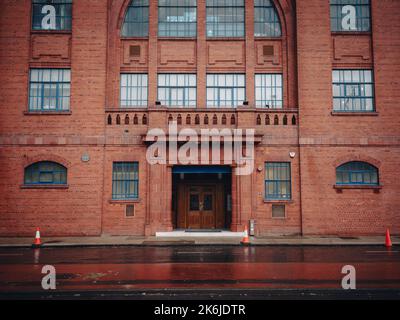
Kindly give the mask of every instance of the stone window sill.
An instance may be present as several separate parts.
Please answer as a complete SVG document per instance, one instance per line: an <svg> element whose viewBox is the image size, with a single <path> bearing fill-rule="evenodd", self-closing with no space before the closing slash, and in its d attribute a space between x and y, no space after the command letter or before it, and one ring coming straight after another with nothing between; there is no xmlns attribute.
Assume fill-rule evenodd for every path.
<svg viewBox="0 0 400 320"><path fill-rule="evenodd" d="M122 40L147 40L150 38L147 36L131 36L133 37L125 36L127 37L122 36L121 39Z"/></svg>
<svg viewBox="0 0 400 320"><path fill-rule="evenodd" d="M31 34L47 34L45 35L52 34L72 34L72 30L36 30L32 29L31 32Z"/></svg>
<svg viewBox="0 0 400 320"><path fill-rule="evenodd" d="M337 184L333 186L335 187L333 188L338 189L381 189L384 187L381 185L337 185Z"/></svg>
<svg viewBox="0 0 400 320"><path fill-rule="evenodd" d="M368 35L372 35L372 32L370 31L332 31L331 34L335 36L336 35L347 35L351 36Z"/></svg>
<svg viewBox="0 0 400 320"><path fill-rule="evenodd" d="M70 115L73 113L70 111L24 111L24 115L31 116L41 116L39 115L53 116L58 115L56 116L63 115Z"/></svg>
<svg viewBox="0 0 400 320"><path fill-rule="evenodd" d="M334 185L333 188L336 189L337 192L340 193L344 190L373 190L375 194L376 193L380 193L380 190L384 187L381 185Z"/></svg>
<svg viewBox="0 0 400 320"><path fill-rule="evenodd" d="M334 111L330 113L332 114L330 115L335 116L379 116L379 113L377 112L346 112Z"/></svg>
<svg viewBox="0 0 400 320"><path fill-rule="evenodd" d="M140 203L141 201L141 199L136 199L122 200L110 199L108 202L111 204L131 204Z"/></svg>
<svg viewBox="0 0 400 320"><path fill-rule="evenodd" d="M69 187L69 185L64 185L46 184L37 184L27 185L25 184L20 186L21 189L68 189Z"/></svg>
<svg viewBox="0 0 400 320"><path fill-rule="evenodd" d="M264 199L264 203L269 204L290 204L294 203L294 201L290 199L291 200L272 200Z"/></svg>
<svg viewBox="0 0 400 320"><path fill-rule="evenodd" d="M221 37L210 37L206 36L206 41L243 41L247 38L243 37Z"/></svg>
<svg viewBox="0 0 400 320"><path fill-rule="evenodd" d="M284 221L288 219L285 217L271 217L272 220Z"/></svg>
<svg viewBox="0 0 400 320"><path fill-rule="evenodd" d="M195 41L197 39L196 36L185 37L171 36L158 36L158 40L164 41L163 40L180 41Z"/></svg>

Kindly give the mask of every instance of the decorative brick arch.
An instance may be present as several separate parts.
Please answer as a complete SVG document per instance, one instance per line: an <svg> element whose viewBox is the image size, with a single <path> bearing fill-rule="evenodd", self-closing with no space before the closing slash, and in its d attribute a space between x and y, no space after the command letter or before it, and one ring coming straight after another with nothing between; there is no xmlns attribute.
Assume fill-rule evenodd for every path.
<svg viewBox="0 0 400 320"><path fill-rule="evenodd" d="M370 164L374 166L379 170L381 166L381 162L378 160L374 158L368 156L360 155L359 154L355 155L350 154L336 159L332 164L335 169L340 166L347 163L356 161L363 162Z"/></svg>
<svg viewBox="0 0 400 320"><path fill-rule="evenodd" d="M288 29L290 29L290 25L292 20L291 18L295 16L295 11L293 6L290 0L272 0L273 3L275 7L280 20L282 34L282 38L287 37Z"/></svg>
<svg viewBox="0 0 400 320"><path fill-rule="evenodd" d="M68 169L71 165L71 162L60 156L51 154L40 154L32 156L26 155L25 155L23 159L23 169L24 169L33 164L39 162L48 161L57 163L64 166L64 167Z"/></svg>
<svg viewBox="0 0 400 320"><path fill-rule="evenodd" d="M112 6L116 5L116 8L120 8L120 9L116 23L116 29L119 33L120 34L124 20L128 7L132 0L113 0L113 2Z"/></svg>
<svg viewBox="0 0 400 320"><path fill-rule="evenodd" d="M282 37L287 36L288 24L291 24L292 19L295 14L295 8L293 0L272 0L274 4L280 20L282 31ZM110 20L113 22L111 26L115 26L111 30L115 30L121 31L127 9L129 5L132 0L112 0L110 5L111 11Z"/></svg>

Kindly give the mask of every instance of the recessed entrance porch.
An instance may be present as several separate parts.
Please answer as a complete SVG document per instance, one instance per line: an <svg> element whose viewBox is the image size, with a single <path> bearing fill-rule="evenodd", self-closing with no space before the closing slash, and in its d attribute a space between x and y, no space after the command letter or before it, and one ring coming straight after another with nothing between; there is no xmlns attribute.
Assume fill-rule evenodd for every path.
<svg viewBox="0 0 400 320"><path fill-rule="evenodd" d="M198 231L204 232L230 229L232 218L232 196L231 198L232 190L231 186L232 178L232 169L228 166L174 166L172 170L172 200L173 226L175 230L185 230L194 233Z"/></svg>

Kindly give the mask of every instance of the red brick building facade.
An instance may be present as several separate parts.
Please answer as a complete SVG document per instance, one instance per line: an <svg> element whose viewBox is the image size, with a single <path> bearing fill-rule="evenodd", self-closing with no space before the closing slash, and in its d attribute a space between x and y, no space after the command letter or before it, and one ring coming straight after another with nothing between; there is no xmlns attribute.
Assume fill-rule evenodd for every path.
<svg viewBox="0 0 400 320"><path fill-rule="evenodd" d="M30 236L37 225L46 236L147 235L178 229L222 229L240 231L253 219L256 235L382 235L387 227L395 234L400 234L400 117L398 112L400 64L400 0L366 0L352 12L344 1L314 0L234 1L181 1L175 7L185 4L186 9L169 8L165 1L97 0L76 0L50 4L37 1L13 0L0 3L0 236ZM256 135L254 172L250 175L236 176L231 168L220 166L151 165L146 159L146 150L151 145L144 136L152 128L167 129L170 121L176 121L179 128L255 129ZM193 74L194 89L169 87L160 91L162 74ZM142 87L142 104L122 93L124 74L148 80ZM227 75L223 89L212 86L211 75ZM266 170L280 170L282 163L288 171L285 177L267 177ZM122 178L117 172L127 170L123 163L135 164L131 178ZM172 94L179 100L194 97L194 104L183 107L173 103ZM227 87L236 74L243 88ZM128 184L136 189L129 197L117 196L125 192ZM279 78L272 87L258 79L274 79ZM136 97L139 84L128 85ZM267 98L259 99L256 86L261 86L260 97L267 91ZM54 89L54 101L43 97ZM355 25L345 18L354 13ZM229 99L234 105L229 107L222 105ZM170 27L183 21L183 27ZM68 71L51 73L50 69Z"/></svg>

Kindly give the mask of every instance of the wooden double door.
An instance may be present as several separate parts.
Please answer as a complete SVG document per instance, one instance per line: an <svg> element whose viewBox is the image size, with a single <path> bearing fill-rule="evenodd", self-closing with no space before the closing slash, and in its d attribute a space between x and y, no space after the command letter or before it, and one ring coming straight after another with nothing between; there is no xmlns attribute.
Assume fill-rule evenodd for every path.
<svg viewBox="0 0 400 320"><path fill-rule="evenodd" d="M178 202L178 228L182 229L201 230L223 229L225 225L224 217L225 213L224 206L224 193L223 186L218 184L201 184L191 185L185 184L179 187Z"/></svg>

